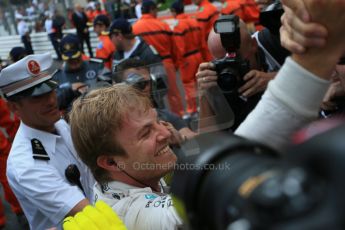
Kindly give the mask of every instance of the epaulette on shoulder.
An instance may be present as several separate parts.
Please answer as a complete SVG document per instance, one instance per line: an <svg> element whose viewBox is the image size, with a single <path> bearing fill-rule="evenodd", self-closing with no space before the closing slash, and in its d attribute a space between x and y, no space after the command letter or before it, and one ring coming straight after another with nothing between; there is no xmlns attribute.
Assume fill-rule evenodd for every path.
<svg viewBox="0 0 345 230"><path fill-rule="evenodd" d="M50 158L44 148L42 144L38 139L34 138L35 139L31 139L31 142L33 154L33 158L39 160L43 160L47 161L51 159Z"/></svg>
<svg viewBox="0 0 345 230"><path fill-rule="evenodd" d="M103 31L102 30L101 35L108 36L109 36L109 32L107 31Z"/></svg>

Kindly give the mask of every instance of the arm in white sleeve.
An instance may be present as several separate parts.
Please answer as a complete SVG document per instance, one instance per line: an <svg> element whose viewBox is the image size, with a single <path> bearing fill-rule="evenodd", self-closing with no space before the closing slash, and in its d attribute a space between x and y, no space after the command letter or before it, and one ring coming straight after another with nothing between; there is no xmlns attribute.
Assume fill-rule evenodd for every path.
<svg viewBox="0 0 345 230"><path fill-rule="evenodd" d="M299 65L289 57L277 75L275 79L270 82L268 87L262 98L254 110L248 115L246 119L235 132L237 135L269 145L277 150L281 150L290 143L290 135L299 128L317 117L320 105L324 95L329 87L330 82L319 78Z"/></svg>

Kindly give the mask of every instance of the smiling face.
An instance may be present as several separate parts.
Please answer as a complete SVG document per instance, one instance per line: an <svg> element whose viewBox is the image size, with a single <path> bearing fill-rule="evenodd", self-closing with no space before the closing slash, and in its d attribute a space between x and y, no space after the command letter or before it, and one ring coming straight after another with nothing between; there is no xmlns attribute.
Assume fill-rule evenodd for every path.
<svg viewBox="0 0 345 230"><path fill-rule="evenodd" d="M140 181L150 183L151 181L158 180L172 170L177 158L176 156L170 148L168 144L168 140L171 136L171 134L165 126L161 124L157 117L157 112L151 108L149 110L143 111L138 109L127 113L127 116L123 119L122 128L116 135L117 140L126 152L126 156L116 157L117 164L121 164L125 166L124 170L130 175Z"/></svg>
<svg viewBox="0 0 345 230"><path fill-rule="evenodd" d="M60 118L60 113L58 109L58 105L57 98L55 90L50 92L36 97L28 97L20 99L18 102L9 102L9 106L13 112L15 112L25 124L33 128L49 132L54 131L54 125Z"/></svg>

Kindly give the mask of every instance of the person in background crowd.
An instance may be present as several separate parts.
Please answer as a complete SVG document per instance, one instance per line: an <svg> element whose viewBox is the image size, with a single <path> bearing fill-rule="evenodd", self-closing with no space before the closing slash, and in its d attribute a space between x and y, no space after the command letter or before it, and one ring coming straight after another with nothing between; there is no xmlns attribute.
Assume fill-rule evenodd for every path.
<svg viewBox="0 0 345 230"><path fill-rule="evenodd" d="M199 89L201 94L199 98L200 110L200 119L211 117L215 115L210 107L220 107L217 111L221 111L223 100L221 102L220 98L225 97L228 105L231 107L234 113L234 123L231 129L233 131L240 125L247 116L255 107L260 99L268 84L275 76L277 72L267 72L267 66L265 62L265 56L262 50L259 48L255 39L251 37L244 22L240 20L240 29L241 45L238 51L238 55L249 64L248 71L245 75L241 76L244 82L235 86L235 92L223 92L217 82L218 76L214 68L214 64L212 62L208 62L200 64L197 75ZM212 30L209 37L209 47L215 58L223 58L227 53L222 45L220 35L216 33ZM206 126L203 122L199 122L199 127L203 129L208 126L211 126L209 122ZM225 96L222 96L217 94L221 94Z"/></svg>
<svg viewBox="0 0 345 230"><path fill-rule="evenodd" d="M54 10L54 13L52 19L53 23L52 24L53 30L55 34L56 35L54 35L58 45L58 48L60 56L59 55L60 59L58 60L61 60L61 51L60 53L59 47L61 40L63 36L63 30L65 27L66 20L65 19L59 12L60 11Z"/></svg>
<svg viewBox="0 0 345 230"><path fill-rule="evenodd" d="M26 48L20 47L14 47L10 50L9 55L9 59L11 63L14 63L26 56L28 55L25 49Z"/></svg>
<svg viewBox="0 0 345 230"><path fill-rule="evenodd" d="M172 36L172 32L169 26L165 23L157 19L157 4L150 0L145 0L142 4L142 17L137 21L133 25L133 32L134 34L142 37L148 44L153 46L161 57L166 71L168 82L168 98L171 111L182 117L184 114L184 109L182 103L182 98L179 92L177 85L177 81L176 68L178 68L177 53L177 49L176 44Z"/></svg>
<svg viewBox="0 0 345 230"><path fill-rule="evenodd" d="M18 22L17 26L18 34L20 35L22 43L23 43L26 50L27 54L33 54L34 52L32 47L30 35L30 31L29 27L25 21L22 15L18 14L16 17L16 18Z"/></svg>
<svg viewBox="0 0 345 230"><path fill-rule="evenodd" d="M75 28L74 22L73 20L73 16L74 12L73 8L67 8L67 12L66 15L67 13L67 18L70 24L71 28Z"/></svg>
<svg viewBox="0 0 345 230"><path fill-rule="evenodd" d="M141 10L142 4L142 0L136 0L135 10L135 14L138 19L140 19L142 15Z"/></svg>
<svg viewBox="0 0 345 230"><path fill-rule="evenodd" d="M94 14L94 10L93 8L89 6L88 8L87 6L85 13L88 19L88 21L87 25L88 25L93 22L94 18L95 18Z"/></svg>
<svg viewBox="0 0 345 230"><path fill-rule="evenodd" d="M104 66L111 72L112 68L114 53L116 49L109 36L108 28L110 24L109 18L105 15L101 14L97 16L96 17L93 23L94 27L94 31L98 36L99 42L96 48L96 55L95 57L103 60L104 62Z"/></svg>
<svg viewBox="0 0 345 230"><path fill-rule="evenodd" d="M156 75L162 81L165 86L168 84L166 78L165 70L160 57L157 52L153 46L149 45L139 36L135 36L132 32L132 27L129 22L125 19L117 19L112 22L109 31L109 35L113 43L117 49L115 53L114 58L115 65L113 69L113 74L116 74L117 70L117 65L123 61L129 58L133 58L138 59L144 61L146 65L150 66L150 71ZM155 95L156 99L157 107L160 108L165 108L165 101L166 89L160 91Z"/></svg>
<svg viewBox="0 0 345 230"><path fill-rule="evenodd" d="M345 52L344 33L344 29L345 17L344 13L345 7L344 1L312 0L305 0L303 1L297 0L282 1L284 5L285 15L282 19L284 25L281 29L281 39L283 46L293 52L292 57L287 58L284 64L273 81L271 81L261 100L258 105L234 133L236 134L267 145L275 149L282 151L291 143L290 138L292 133L309 123L317 118L321 103L331 83L331 79L337 64Z"/></svg>
<svg viewBox="0 0 345 230"><path fill-rule="evenodd" d="M48 70L52 64L52 56L48 53L40 55L30 55L7 67L0 72L0 87L7 101L8 106L21 120L19 128L14 139L7 163L7 176L9 184L21 205L28 220L31 229L41 230L53 227L61 227L61 223L65 216L73 215L83 209L93 199L92 186L94 180L87 167L80 161L75 152L69 133L69 127L65 121L60 118L55 90L57 86L55 82L51 81L52 75ZM77 167L81 176L81 181L70 180L70 172L65 178L65 172L68 166ZM75 178L75 172L71 175Z"/></svg>
<svg viewBox="0 0 345 230"><path fill-rule="evenodd" d="M198 6L198 11L196 15L196 18L199 23L199 24L203 31L205 42L207 42L208 38L208 36L213 27L214 23L217 19L219 15L219 13L216 7L211 3L207 0L193 0L194 4ZM212 56L209 52L208 55L207 61L211 61L212 60Z"/></svg>
<svg viewBox="0 0 345 230"><path fill-rule="evenodd" d="M93 17L95 18L99 15L104 15L108 16L108 12L107 14L106 10L102 10L101 7L101 5L98 1L95 5L95 9L93 13L94 13Z"/></svg>
<svg viewBox="0 0 345 230"><path fill-rule="evenodd" d="M53 79L57 82L59 86L57 90L58 97L58 101L59 109L64 111L66 116L70 108L73 101L83 93L96 86L99 79L100 74L103 70L103 64L102 60L92 59L88 60L84 60L79 44L79 40L77 36L73 34L67 34L62 40L60 46L62 57L64 63L62 69L58 70Z"/></svg>
<svg viewBox="0 0 345 230"><path fill-rule="evenodd" d="M243 14L240 2L242 1L240 0L224 0L220 1L222 2L221 14L224 15L234 14L240 17L241 19L243 16Z"/></svg>
<svg viewBox="0 0 345 230"><path fill-rule="evenodd" d="M87 0L88 3L87 4L86 8L90 8L94 10L96 8L96 4L97 4L95 0Z"/></svg>
<svg viewBox="0 0 345 230"><path fill-rule="evenodd" d="M84 48L84 42L86 43L89 53L90 57L93 57L92 46L91 48L90 39L90 35L87 23L88 21L88 19L82 8L80 4L76 4L75 7L74 13L72 15L72 19L73 23L76 28L79 39L82 52L83 52Z"/></svg>
<svg viewBox="0 0 345 230"><path fill-rule="evenodd" d="M57 59L60 60L61 60L61 54L59 48L59 42L55 28L53 26L53 17L52 13L49 13L49 14L45 21L45 29L46 31L57 56Z"/></svg>
<svg viewBox="0 0 345 230"><path fill-rule="evenodd" d="M157 64L161 63L161 59L154 47L150 46L139 36L135 36L132 31L132 27L129 22L125 19L115 19L112 23L109 29L109 35L112 41L116 48L116 51L114 55L114 60L118 63L124 59L131 58L137 58L144 61L146 65L150 65Z"/></svg>
<svg viewBox="0 0 345 230"><path fill-rule="evenodd" d="M176 43L178 51L178 56L177 60L180 61L178 65L180 70L182 80L185 92L187 104L187 112L190 114L195 114L197 111L197 102L196 81L196 77L195 75L198 69L199 64L207 60L207 44L203 39L199 39L204 37L201 29L198 23L195 19L189 18L184 12L184 6L180 1L176 1L171 5L170 9L172 13L176 20L173 29L173 37Z"/></svg>
<svg viewBox="0 0 345 230"><path fill-rule="evenodd" d="M257 4L260 11L264 11L273 1L274 0L255 0L256 4Z"/></svg>
<svg viewBox="0 0 345 230"><path fill-rule="evenodd" d="M242 10L242 15L241 19L246 23L247 27L248 30L252 33L263 28L260 27L259 17L260 19L260 10L255 1L256 0L241 0L240 3Z"/></svg>

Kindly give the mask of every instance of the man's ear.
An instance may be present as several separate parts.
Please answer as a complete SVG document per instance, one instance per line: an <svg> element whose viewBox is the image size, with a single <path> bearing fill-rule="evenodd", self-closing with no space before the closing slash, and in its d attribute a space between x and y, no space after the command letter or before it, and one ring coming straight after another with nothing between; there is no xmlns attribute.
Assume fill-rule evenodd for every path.
<svg viewBox="0 0 345 230"><path fill-rule="evenodd" d="M106 170L107 171L115 172L116 171L120 171L122 170L118 167L118 163L116 161L116 156L100 155L102 156L97 157L97 165L102 168Z"/></svg>

